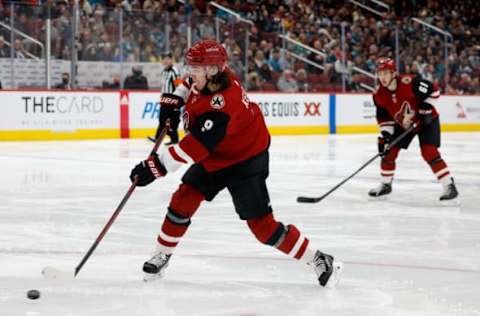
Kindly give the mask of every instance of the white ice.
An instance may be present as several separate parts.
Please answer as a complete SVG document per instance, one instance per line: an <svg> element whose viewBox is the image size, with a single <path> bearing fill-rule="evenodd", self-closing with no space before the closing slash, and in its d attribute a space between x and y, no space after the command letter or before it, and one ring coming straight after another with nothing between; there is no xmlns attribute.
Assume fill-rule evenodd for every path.
<svg viewBox="0 0 480 316"><path fill-rule="evenodd" d="M271 171L269 187L276 217L285 223L295 223L319 249L332 254L345 262L344 276L335 290L321 288L309 268L256 241L244 223L236 217L228 192L223 192L213 203L204 203L195 216L189 230L176 251L164 279L149 283L142 282L141 266L150 255L171 194L178 185L181 173L170 175L146 188L137 189L110 231L74 281L44 280L40 273L44 266L50 265L70 271L77 265L100 231L130 185L128 178L131 168L148 153L152 144L144 140L71 141L53 142L0 142L0 316L69 315L82 316L105 315L239 315L480 315L480 133L443 133L441 151L455 178L461 195L461 207L440 206L437 200L442 190L420 155L417 141L400 154L393 194L385 201L368 201L367 191L378 184L379 165L376 161L319 204L297 204L297 195L320 195L349 175L376 153L376 135L274 137L271 149ZM25 298L28 289L40 289L42 297L35 301Z"/></svg>

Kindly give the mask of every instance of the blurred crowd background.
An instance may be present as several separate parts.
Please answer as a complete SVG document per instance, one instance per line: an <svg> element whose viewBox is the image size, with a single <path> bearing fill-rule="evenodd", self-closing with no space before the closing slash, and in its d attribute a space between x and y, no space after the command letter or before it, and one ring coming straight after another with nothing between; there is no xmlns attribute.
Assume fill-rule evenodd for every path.
<svg viewBox="0 0 480 316"><path fill-rule="evenodd" d="M144 69L151 64L161 64L162 54L170 51L178 68L182 68L184 54L189 44L203 38L217 39L225 45L230 57L230 66L251 91L317 92L324 91L370 91L375 84L375 60L381 56L395 58L400 73L414 73L436 82L445 93L469 94L480 93L480 3L476 0L451 1L445 0L384 0L379 6L378 1L312 0L216 1L217 6L208 1L148 0L78 0L78 8L73 1L2 1L0 5L0 59L43 59L46 49L19 34L13 35L9 26L43 43L46 37L46 18L51 17L51 55L53 60L119 63L141 63ZM110 74L104 78L117 84L108 87L120 87L128 74L126 70L122 75ZM439 31L417 22L415 18L436 27ZM363 4L377 12L364 8ZM51 78L55 82L62 78Z"/></svg>

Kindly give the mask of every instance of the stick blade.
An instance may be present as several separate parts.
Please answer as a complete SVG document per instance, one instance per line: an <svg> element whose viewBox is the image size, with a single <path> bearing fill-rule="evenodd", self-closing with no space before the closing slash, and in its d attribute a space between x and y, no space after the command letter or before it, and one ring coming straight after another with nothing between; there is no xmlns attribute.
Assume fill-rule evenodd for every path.
<svg viewBox="0 0 480 316"><path fill-rule="evenodd" d="M316 203L320 201L322 199L309 197L300 196L298 197L297 198L297 202L300 203Z"/></svg>
<svg viewBox="0 0 480 316"><path fill-rule="evenodd" d="M49 279L55 279L66 280L73 279L75 278L75 274L73 270L69 271L60 270L54 267L48 266L44 268L43 268L41 273L44 278Z"/></svg>

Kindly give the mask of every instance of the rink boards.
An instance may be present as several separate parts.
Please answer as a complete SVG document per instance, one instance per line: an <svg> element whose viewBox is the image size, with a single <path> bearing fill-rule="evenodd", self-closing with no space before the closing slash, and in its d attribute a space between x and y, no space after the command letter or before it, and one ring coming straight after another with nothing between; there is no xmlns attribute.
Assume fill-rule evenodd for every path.
<svg viewBox="0 0 480 316"><path fill-rule="evenodd" d="M153 135L157 126L160 109L159 91L10 91L2 90L0 94L1 105L0 110L0 140L42 140L116 138L135 138ZM371 133L378 132L375 117L375 108L370 94L258 93L248 93L249 98L259 104L272 135L285 135ZM441 115L442 131L480 131L480 96L460 96L448 95L441 97L436 106Z"/></svg>

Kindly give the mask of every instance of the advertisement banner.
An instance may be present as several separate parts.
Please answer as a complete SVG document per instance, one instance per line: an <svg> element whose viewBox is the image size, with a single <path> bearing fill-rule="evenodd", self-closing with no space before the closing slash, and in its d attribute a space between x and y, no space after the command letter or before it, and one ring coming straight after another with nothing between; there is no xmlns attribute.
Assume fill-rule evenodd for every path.
<svg viewBox="0 0 480 316"><path fill-rule="evenodd" d="M161 93L157 92L152 93L140 92L136 92L130 91L128 95L129 109L129 125L130 129L156 129L159 123L160 105L159 101Z"/></svg>
<svg viewBox="0 0 480 316"><path fill-rule="evenodd" d="M376 111L371 94L336 94L336 127L337 133L352 133L377 132Z"/></svg>
<svg viewBox="0 0 480 316"><path fill-rule="evenodd" d="M328 127L329 107L329 95L325 94L312 94L304 93L293 94L271 93L248 93L249 98L260 106L264 115L268 126L319 126Z"/></svg>
<svg viewBox="0 0 480 316"><path fill-rule="evenodd" d="M249 93L248 97L259 105L265 117L267 125L274 134L315 134L328 132L328 123L329 109L328 104L329 96L325 94L292 94L258 93ZM158 121L160 110L159 97L160 99L160 93L143 93L129 92L129 114L131 134L132 137L143 136L148 136L158 125Z"/></svg>
<svg viewBox="0 0 480 316"><path fill-rule="evenodd" d="M148 79L149 89L161 87L161 73L164 67L161 63L131 62L124 62L84 61L78 61L77 66L78 66L76 80L79 87L86 88L94 88L98 89L102 88L104 81L111 83L115 77L123 82L127 76L132 75L132 67L136 66L141 68L144 76ZM0 58L0 79L3 89L42 87L46 87L46 80L45 61L32 59L16 59L12 61L10 58ZM66 72L70 74L71 65L71 61L51 59L51 73L52 87L61 83L62 73ZM174 66L182 73L184 68L179 63ZM14 69L14 82L12 82L12 69Z"/></svg>
<svg viewBox="0 0 480 316"><path fill-rule="evenodd" d="M118 137L120 115L118 101L118 92L63 92L1 91L2 105L0 119L0 136L7 139L11 138L16 139L21 134L30 139L29 134L36 139L40 133L69 133L71 138L75 138L75 134L81 134L90 138L107 138ZM83 131L89 131L86 135ZM51 139L56 139L53 135Z"/></svg>
<svg viewBox="0 0 480 316"><path fill-rule="evenodd" d="M375 115L376 111L371 94L336 94L336 125L337 133L357 133L374 132L378 131ZM435 105L440 114L440 120L443 131L471 131L480 130L480 106L478 96L458 96L444 95L440 97Z"/></svg>
<svg viewBox="0 0 480 316"><path fill-rule="evenodd" d="M114 138L131 138L153 136L157 127L160 111L160 92L114 91L14 91L2 90L0 94L2 105L0 109L0 140L69 139ZM376 111L370 94L340 94L336 95L299 93L300 94L274 93L249 93L248 97L258 104L264 115L268 127L272 135L291 134L360 133L378 133L375 115ZM439 112L443 131L480 131L480 98L476 96L458 96L448 95L441 97L435 105Z"/></svg>
<svg viewBox="0 0 480 316"><path fill-rule="evenodd" d="M435 106L440 114L440 119L442 124L480 124L480 105L478 96L441 96Z"/></svg>
<svg viewBox="0 0 480 316"><path fill-rule="evenodd" d="M46 83L45 60L23 59L18 58L13 60L9 58L0 58L0 79L3 89L7 89L29 87L29 88L36 87L45 87ZM66 72L70 72L70 62L62 60L52 60L50 68L51 71L52 87L61 82L62 73ZM14 80L12 83L12 68L14 71Z"/></svg>

